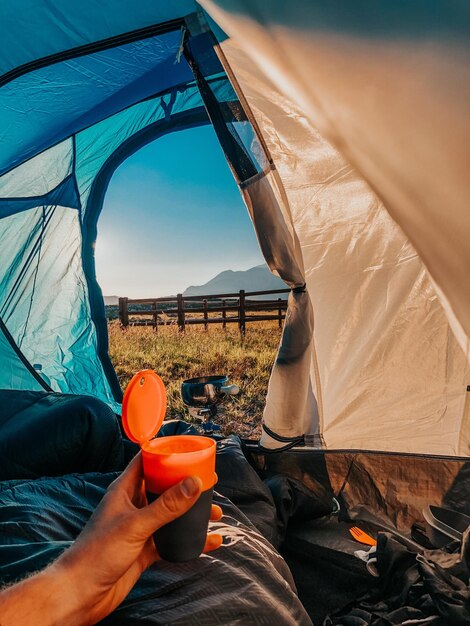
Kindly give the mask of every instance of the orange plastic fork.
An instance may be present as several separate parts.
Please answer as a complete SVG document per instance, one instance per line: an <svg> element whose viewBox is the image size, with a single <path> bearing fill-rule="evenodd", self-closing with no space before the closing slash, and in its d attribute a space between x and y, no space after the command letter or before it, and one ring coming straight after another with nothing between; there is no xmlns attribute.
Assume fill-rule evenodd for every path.
<svg viewBox="0 0 470 626"><path fill-rule="evenodd" d="M377 546L377 541L373 538L357 527L353 527L349 529L350 533L355 540L361 543L371 546Z"/></svg>

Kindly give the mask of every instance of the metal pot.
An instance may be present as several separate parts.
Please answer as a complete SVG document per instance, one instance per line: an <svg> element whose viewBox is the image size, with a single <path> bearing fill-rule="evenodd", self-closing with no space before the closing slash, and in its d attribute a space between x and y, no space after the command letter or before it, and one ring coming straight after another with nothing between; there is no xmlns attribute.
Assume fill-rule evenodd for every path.
<svg viewBox="0 0 470 626"><path fill-rule="evenodd" d="M218 404L223 399L224 395L237 395L240 388L236 385L227 385L228 377L224 375L213 375L185 380L182 384L181 391L183 400L186 405L192 407L205 407Z"/></svg>

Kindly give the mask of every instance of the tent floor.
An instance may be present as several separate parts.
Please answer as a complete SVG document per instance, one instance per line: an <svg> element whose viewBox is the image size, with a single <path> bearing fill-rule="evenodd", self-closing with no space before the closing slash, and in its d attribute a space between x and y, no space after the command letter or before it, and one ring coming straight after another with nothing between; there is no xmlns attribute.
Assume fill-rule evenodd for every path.
<svg viewBox="0 0 470 626"><path fill-rule="evenodd" d="M371 576L367 571L364 563L354 556L355 551L367 547L355 542L349 534L350 523L340 522L334 517L330 517L291 525L281 551L290 568L297 586L299 596L314 624L321 624L326 615L335 612L364 594L371 585Z"/></svg>

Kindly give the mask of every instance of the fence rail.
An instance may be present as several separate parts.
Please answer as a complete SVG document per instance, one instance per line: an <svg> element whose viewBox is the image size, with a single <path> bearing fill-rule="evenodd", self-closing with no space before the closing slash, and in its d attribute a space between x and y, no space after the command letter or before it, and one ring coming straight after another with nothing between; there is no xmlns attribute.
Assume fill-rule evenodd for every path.
<svg viewBox="0 0 470 626"><path fill-rule="evenodd" d="M158 331L158 326L170 324L177 325L182 332L187 325L204 324L206 331L209 324L222 324L224 329L229 323L237 323L241 333L245 332L247 323L276 320L281 328L287 308L287 300L280 297L280 294L289 294L289 289L248 292L241 290L235 293L194 296L184 296L180 293L175 297L131 299L124 297L119 298L119 320L123 327L144 325L153 327ZM278 295L277 299L249 300L254 297ZM227 313L235 314L228 317ZM220 314L216 318L213 314Z"/></svg>

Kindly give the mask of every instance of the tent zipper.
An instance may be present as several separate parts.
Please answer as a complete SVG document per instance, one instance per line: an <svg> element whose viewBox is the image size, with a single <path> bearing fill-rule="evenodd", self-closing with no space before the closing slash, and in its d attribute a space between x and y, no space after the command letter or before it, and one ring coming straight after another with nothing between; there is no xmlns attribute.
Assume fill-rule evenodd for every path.
<svg viewBox="0 0 470 626"><path fill-rule="evenodd" d="M75 58L143 39L177 30L185 26L185 22L183 18L178 18L167 22L142 28L105 39L55 53L45 57L28 62L11 70L0 77L0 87L17 78L27 73L65 60L69 60Z"/></svg>

